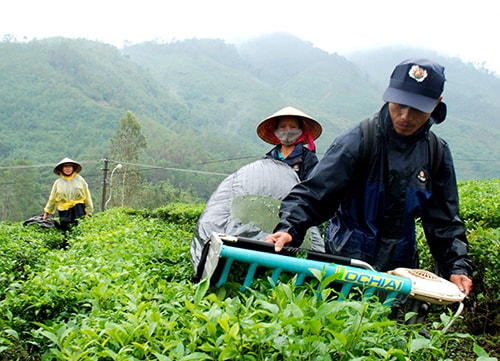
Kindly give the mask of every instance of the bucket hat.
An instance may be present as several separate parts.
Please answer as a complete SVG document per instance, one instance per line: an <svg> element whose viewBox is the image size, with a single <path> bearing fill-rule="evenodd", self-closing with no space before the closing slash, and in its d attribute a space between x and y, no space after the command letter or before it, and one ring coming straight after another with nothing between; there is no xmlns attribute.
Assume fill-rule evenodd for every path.
<svg viewBox="0 0 500 361"><path fill-rule="evenodd" d="M60 162L58 162L53 171L56 175L60 175L63 164L65 164L69 163L74 165L75 167L75 171L76 173L80 173L82 169L82 166L77 162L71 159L66 157L67 158L63 158Z"/></svg>
<svg viewBox="0 0 500 361"><path fill-rule="evenodd" d="M405 105L419 110L426 113L431 113L434 109L444 89L445 78L444 71L444 67L428 59L415 59L407 59L396 66L391 75L389 85L383 95L383 101Z"/></svg>
<svg viewBox="0 0 500 361"><path fill-rule="evenodd" d="M322 134L322 127L317 121L307 114L291 106L287 106L264 119L257 127L257 133L260 138L266 142L274 145L281 144L274 134L279 117L286 116L293 116L302 120L303 124L302 129L304 134L309 133L310 137L315 140ZM308 137L303 137L303 142L307 144L308 142Z"/></svg>

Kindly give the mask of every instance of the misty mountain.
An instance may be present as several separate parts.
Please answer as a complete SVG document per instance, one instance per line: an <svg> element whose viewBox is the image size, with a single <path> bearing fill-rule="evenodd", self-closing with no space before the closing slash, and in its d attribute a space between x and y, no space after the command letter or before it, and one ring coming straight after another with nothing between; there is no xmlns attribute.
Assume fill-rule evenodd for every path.
<svg viewBox="0 0 500 361"><path fill-rule="evenodd" d="M141 160L147 164L229 173L249 162L259 158L272 147L257 138L255 128L261 120L286 105L292 105L315 117L323 126L324 131L317 143L320 158L335 136L377 111L383 103L381 97L393 67L403 59L415 56L431 57L446 66L447 80L445 98L449 111L448 120L433 129L448 141L455 158L459 179L496 178L500 176L498 169L498 125L500 80L494 75L458 60L423 50L398 48L377 50L345 56L328 53L291 35L279 33L261 37L236 45L213 39L193 39L168 43L142 43L120 49L94 41L57 38L31 41L27 43L0 42L0 100L3 105L0 111L0 155L5 163L20 159L38 163L55 163L65 155L85 161L98 160L107 156L111 137L128 110L132 111L142 126L149 145ZM206 197L220 178L201 193ZM180 182L172 175L172 183Z"/></svg>

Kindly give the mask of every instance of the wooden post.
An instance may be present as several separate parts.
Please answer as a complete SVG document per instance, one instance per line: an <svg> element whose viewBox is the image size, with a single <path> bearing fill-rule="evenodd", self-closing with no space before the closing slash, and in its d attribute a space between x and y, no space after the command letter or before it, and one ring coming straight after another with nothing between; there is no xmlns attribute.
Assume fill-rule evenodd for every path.
<svg viewBox="0 0 500 361"><path fill-rule="evenodd" d="M109 161L108 158L104 158L103 161L104 161L103 176L103 181L102 200L101 211L104 211L105 209L106 196L107 184L107 179L108 165Z"/></svg>

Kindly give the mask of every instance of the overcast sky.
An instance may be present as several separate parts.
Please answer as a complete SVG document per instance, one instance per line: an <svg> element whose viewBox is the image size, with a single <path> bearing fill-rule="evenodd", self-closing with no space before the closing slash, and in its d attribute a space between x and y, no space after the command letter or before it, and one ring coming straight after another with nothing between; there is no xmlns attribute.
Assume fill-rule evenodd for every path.
<svg viewBox="0 0 500 361"><path fill-rule="evenodd" d="M9 33L20 40L58 36L96 40L120 47L127 41L133 43L154 40L167 42L189 38L215 38L233 42L241 39L278 31L286 31L328 52L343 54L356 50L395 44L401 44L432 49L447 55L456 56L467 62L483 64L487 68L500 74L500 47L497 39L500 32L500 4L495 0L479 0L463 2L452 0L279 0L106 0L6 0L0 6L0 38Z"/></svg>

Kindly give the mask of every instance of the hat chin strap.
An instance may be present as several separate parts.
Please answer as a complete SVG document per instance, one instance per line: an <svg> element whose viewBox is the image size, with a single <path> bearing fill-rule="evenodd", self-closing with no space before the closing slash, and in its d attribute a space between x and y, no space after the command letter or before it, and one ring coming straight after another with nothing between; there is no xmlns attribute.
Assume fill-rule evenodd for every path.
<svg viewBox="0 0 500 361"><path fill-rule="evenodd" d="M294 143L295 144L297 144L303 142L307 143L308 147L308 149L314 152L315 150L314 138L313 138L309 129L306 129L303 133Z"/></svg>

